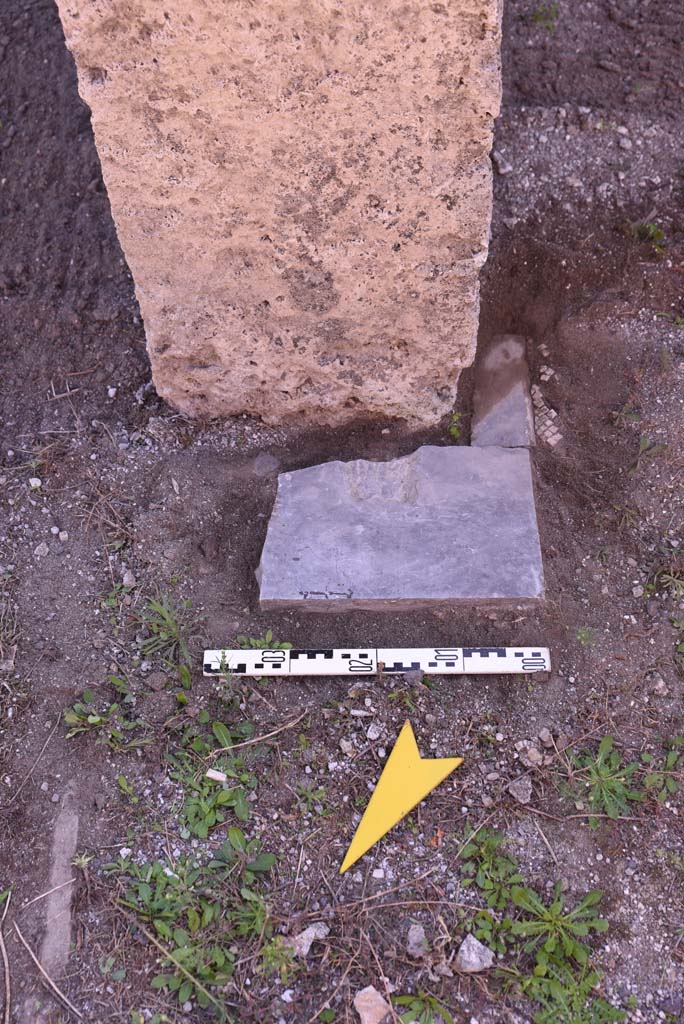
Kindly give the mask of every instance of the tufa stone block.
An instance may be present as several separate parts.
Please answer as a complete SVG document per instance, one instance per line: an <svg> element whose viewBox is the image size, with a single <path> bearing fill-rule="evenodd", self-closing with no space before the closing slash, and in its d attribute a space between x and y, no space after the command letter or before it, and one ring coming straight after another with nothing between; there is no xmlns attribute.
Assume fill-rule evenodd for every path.
<svg viewBox="0 0 684 1024"><path fill-rule="evenodd" d="M479 272L487 254L492 199L490 159L493 121L499 109L501 0L451 0L447 2L347 0L341 4L285 0L201 0L57 0L67 41L75 59L81 95L88 105L114 220L137 290L157 392L184 414L204 418L249 412L270 423L338 424L368 416L399 417L416 426L437 423L452 407L460 369L473 361L477 329Z"/></svg>

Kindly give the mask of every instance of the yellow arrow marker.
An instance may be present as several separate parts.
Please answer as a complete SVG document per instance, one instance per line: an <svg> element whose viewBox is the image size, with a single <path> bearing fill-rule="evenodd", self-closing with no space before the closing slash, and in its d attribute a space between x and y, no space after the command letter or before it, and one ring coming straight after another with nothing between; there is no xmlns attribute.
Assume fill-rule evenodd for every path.
<svg viewBox="0 0 684 1024"><path fill-rule="evenodd" d="M424 759L420 756L412 726L407 719L401 731L364 813L340 869L341 874L349 868L453 771L462 763L463 758L457 757L434 759Z"/></svg>

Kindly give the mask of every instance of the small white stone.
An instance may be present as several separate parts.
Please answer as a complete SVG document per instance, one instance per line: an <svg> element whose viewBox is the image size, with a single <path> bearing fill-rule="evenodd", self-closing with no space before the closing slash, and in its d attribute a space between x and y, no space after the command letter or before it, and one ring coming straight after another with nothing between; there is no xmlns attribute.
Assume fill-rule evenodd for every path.
<svg viewBox="0 0 684 1024"><path fill-rule="evenodd" d="M37 490L41 488L42 484L42 480L37 477L31 477L28 482L31 490Z"/></svg>
<svg viewBox="0 0 684 1024"><path fill-rule="evenodd" d="M55 535L56 536L58 535L60 531L58 526L55 525L51 527L51 534Z"/></svg>
<svg viewBox="0 0 684 1024"><path fill-rule="evenodd" d="M136 577L130 569L127 569L123 576L123 585L126 587L134 587L136 584Z"/></svg>
<svg viewBox="0 0 684 1024"><path fill-rule="evenodd" d="M58 538L61 543L65 543L69 538L69 533L65 530L59 530Z"/></svg>
<svg viewBox="0 0 684 1024"><path fill-rule="evenodd" d="M322 940L326 938L330 930L328 926L322 922L316 922L308 927L297 935L290 939L286 939L287 944L291 945L296 955L305 958L308 954L314 941L318 940Z"/></svg>
<svg viewBox="0 0 684 1024"><path fill-rule="evenodd" d="M367 739L372 742L380 738L382 731L382 727L375 722L370 724L368 729L366 733Z"/></svg>
<svg viewBox="0 0 684 1024"><path fill-rule="evenodd" d="M457 970L466 973L476 973L490 968L494 961L494 953L474 936L468 934L459 948L455 963Z"/></svg>
<svg viewBox="0 0 684 1024"><path fill-rule="evenodd" d="M380 867L373 870L372 877L376 879L384 879L385 875L384 869Z"/></svg>
<svg viewBox="0 0 684 1024"><path fill-rule="evenodd" d="M353 1001L354 1006L359 1016L361 1024L379 1024L391 1011L391 1007L374 986L367 986L356 994Z"/></svg>
<svg viewBox="0 0 684 1024"><path fill-rule="evenodd" d="M530 803L532 795L532 784L529 776L522 776L509 784L508 791L514 798L518 802L524 805Z"/></svg>
<svg viewBox="0 0 684 1024"><path fill-rule="evenodd" d="M539 739L543 745L545 747L549 748L553 747L553 737L551 732L547 727L543 727L539 732Z"/></svg>
<svg viewBox="0 0 684 1024"><path fill-rule="evenodd" d="M407 944L407 951L410 956L415 959L420 959L425 956L429 948L424 927L420 924L415 923L410 925L408 933Z"/></svg>
<svg viewBox="0 0 684 1024"><path fill-rule="evenodd" d="M116 397L117 393L117 388L113 386L109 386L107 390L107 394L110 399L114 399Z"/></svg>
<svg viewBox="0 0 684 1024"><path fill-rule="evenodd" d="M505 176L509 174L513 171L513 165L505 158L501 152L496 149L492 151L492 161L498 174L502 176Z"/></svg>
<svg viewBox="0 0 684 1024"><path fill-rule="evenodd" d="M34 549L34 557L41 558L47 556L49 553L49 548L47 543L43 542Z"/></svg>

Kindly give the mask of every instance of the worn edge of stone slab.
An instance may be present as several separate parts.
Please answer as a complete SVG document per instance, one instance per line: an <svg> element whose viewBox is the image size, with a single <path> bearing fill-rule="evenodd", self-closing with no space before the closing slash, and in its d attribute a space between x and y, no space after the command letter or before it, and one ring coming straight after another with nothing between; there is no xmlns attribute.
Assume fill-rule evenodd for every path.
<svg viewBox="0 0 684 1024"><path fill-rule="evenodd" d="M471 445L475 447L499 446L504 447L530 447L536 444L533 406L530 391L529 371L526 356L526 339L520 335L499 335L493 342L482 359L476 366L473 402L473 420L471 430Z"/></svg>
<svg viewBox="0 0 684 1024"><path fill-rule="evenodd" d="M279 475L278 488L259 565L255 573L260 590L259 605L262 610L293 610L340 613L348 611L399 611L473 607L485 609L507 607L521 610L538 606L545 596L543 565L536 513L531 460L527 449L498 447L499 451L522 462L529 487L534 534L531 548L534 564L533 574L538 578L538 589L534 595L478 596L455 597L451 596L398 598L384 597L349 597L342 595L338 597L264 597L264 556L270 541L275 545L271 528L279 510L279 502L284 502L282 480L289 484L297 474L306 474L325 466L334 467L383 465L365 460L355 460L345 463L338 460ZM477 453L477 448L424 446L409 455L390 461L396 465L415 458L422 452L430 451L460 453L462 459L465 453ZM487 446L492 451L498 446Z"/></svg>

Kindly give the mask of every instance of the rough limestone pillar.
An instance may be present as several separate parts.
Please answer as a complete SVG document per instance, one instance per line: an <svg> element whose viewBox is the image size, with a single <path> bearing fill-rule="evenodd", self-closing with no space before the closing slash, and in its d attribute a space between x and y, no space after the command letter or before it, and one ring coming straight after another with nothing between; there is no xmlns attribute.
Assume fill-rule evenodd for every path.
<svg viewBox="0 0 684 1024"><path fill-rule="evenodd" d="M67 40L76 60L81 94L91 108L95 136L118 233L136 284L157 391L185 414L204 417L250 412L272 423L290 421L337 424L370 415L400 416L414 425L435 423L451 408L459 370L473 360L478 316L478 273L486 257L491 207L490 151L493 119L500 105L500 0L57 0Z"/></svg>

